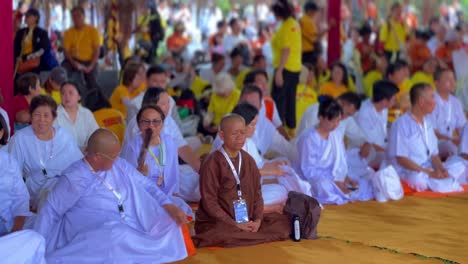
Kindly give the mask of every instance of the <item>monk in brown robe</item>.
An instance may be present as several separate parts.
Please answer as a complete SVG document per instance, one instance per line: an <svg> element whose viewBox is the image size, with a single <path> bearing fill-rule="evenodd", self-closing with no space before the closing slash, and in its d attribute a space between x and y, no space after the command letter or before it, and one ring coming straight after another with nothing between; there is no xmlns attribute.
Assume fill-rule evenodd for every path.
<svg viewBox="0 0 468 264"><path fill-rule="evenodd" d="M222 119L220 125L219 136L224 141L223 148L210 154L201 166L200 175L200 189L201 197L200 206L196 214L195 230L196 234L193 238L194 242L197 247L215 246L220 247L232 247L250 245L287 239L290 234L290 222L288 216L277 213L263 214L263 203L260 180L261 176L254 160L248 153L242 150L246 137L246 128L244 119L238 114L230 114ZM243 221L236 221L236 216L242 215L235 211L234 204L241 200L245 201L246 214ZM239 176L239 186L234 172L231 168L231 165ZM239 161L241 164L239 170ZM228 161L229 157L231 164Z"/></svg>

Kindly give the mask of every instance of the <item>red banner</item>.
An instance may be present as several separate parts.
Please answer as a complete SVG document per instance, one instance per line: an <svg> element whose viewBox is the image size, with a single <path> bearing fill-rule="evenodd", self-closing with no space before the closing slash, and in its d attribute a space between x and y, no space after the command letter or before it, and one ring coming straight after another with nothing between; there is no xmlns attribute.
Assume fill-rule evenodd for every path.
<svg viewBox="0 0 468 264"><path fill-rule="evenodd" d="M13 76L14 72L13 45L13 1L6 0L2 0L0 3L0 24L2 28L0 36L0 54L2 55L2 59L0 61L0 89L4 99L4 103L0 106L5 109L9 113L11 126L13 119L11 115L13 94L14 87Z"/></svg>
<svg viewBox="0 0 468 264"><path fill-rule="evenodd" d="M328 0L328 15L327 19L330 27L330 30L328 34L328 43L327 62L329 66L334 62L340 59L341 46L340 31L340 27L341 22L340 15L341 4L341 0Z"/></svg>

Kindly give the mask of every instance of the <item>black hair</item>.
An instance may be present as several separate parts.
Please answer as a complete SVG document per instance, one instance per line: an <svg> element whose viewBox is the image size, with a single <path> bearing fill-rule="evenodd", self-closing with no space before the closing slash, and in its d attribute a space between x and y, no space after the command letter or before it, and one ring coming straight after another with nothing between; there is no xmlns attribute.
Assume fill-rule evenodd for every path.
<svg viewBox="0 0 468 264"><path fill-rule="evenodd" d="M74 88L78 93L80 96L80 92L78 88L78 84L76 82L72 81L65 81L60 87L61 92L65 86L68 85L73 86Z"/></svg>
<svg viewBox="0 0 468 264"><path fill-rule="evenodd" d="M397 85L387 80L380 80L382 81L377 81L373 86L373 91L372 102L376 103L386 99L386 100L390 100L393 96L399 92L399 89Z"/></svg>
<svg viewBox="0 0 468 264"><path fill-rule="evenodd" d="M257 93L259 96L260 101L262 101L263 95L261 89L257 86L253 84L248 84L244 86L241 92L241 98L244 95L253 93Z"/></svg>
<svg viewBox="0 0 468 264"><path fill-rule="evenodd" d="M34 8L30 8L25 14L25 17L31 16L35 16L37 19L36 23L39 24L40 18L40 14L38 10Z"/></svg>
<svg viewBox="0 0 468 264"><path fill-rule="evenodd" d="M315 11L319 10L319 8L317 4L313 1L308 1L304 4L304 8L303 6L305 12L310 11Z"/></svg>
<svg viewBox="0 0 468 264"><path fill-rule="evenodd" d="M258 63L262 60L266 59L266 57L262 54L258 54L254 56L252 62L254 64Z"/></svg>
<svg viewBox="0 0 468 264"><path fill-rule="evenodd" d="M165 122L164 121L166 117L165 115L159 106L152 104L148 104L150 105L145 105L141 108L137 114L136 119L138 124L139 123L140 123L143 112L149 109L155 110L155 111L159 113L163 122Z"/></svg>
<svg viewBox="0 0 468 264"><path fill-rule="evenodd" d="M334 62L330 67L331 73L334 67L338 67L342 70L343 74L341 82L344 86L348 87L348 72L346 67L343 63L339 62ZM332 79L332 72L329 79L330 82Z"/></svg>
<svg viewBox="0 0 468 264"><path fill-rule="evenodd" d="M164 89L159 87L151 87L147 89L144 95L142 102L142 107L144 107L146 105L156 105L158 101L159 102L161 94L166 93L168 92Z"/></svg>
<svg viewBox="0 0 468 264"><path fill-rule="evenodd" d="M211 54L211 61L213 65L219 62L220 61L225 59L224 55L220 54L216 52L215 52Z"/></svg>
<svg viewBox="0 0 468 264"><path fill-rule="evenodd" d="M72 8L70 12L72 14L77 11L81 13L83 15L85 15L85 11L83 7L81 6L76 6Z"/></svg>
<svg viewBox="0 0 468 264"><path fill-rule="evenodd" d="M319 107L318 116L321 117L325 118L328 120L332 120L339 117L343 115L343 110L337 100L330 96L322 96L320 100Z"/></svg>
<svg viewBox="0 0 468 264"><path fill-rule="evenodd" d="M337 100L345 102L353 105L357 111L358 109L359 111L361 104L361 98L357 93L353 92L348 92L344 93L338 97L337 96Z"/></svg>
<svg viewBox="0 0 468 264"><path fill-rule="evenodd" d="M35 89L36 87L37 82L41 80L40 79L38 75L34 73L29 72L20 76L16 83L18 93L22 95L29 95L30 93L30 89Z"/></svg>
<svg viewBox="0 0 468 264"><path fill-rule="evenodd" d="M225 26L226 25L226 21L225 20L221 20L217 22L217 28L219 29Z"/></svg>
<svg viewBox="0 0 468 264"><path fill-rule="evenodd" d="M1 145L5 146L8 142L9 135L10 131L9 132L8 126L5 119L4 119L3 115L0 114L0 130L3 130L3 135L1 139L0 137L0 145Z"/></svg>
<svg viewBox="0 0 468 264"><path fill-rule="evenodd" d="M148 69L146 73L146 77L149 78L151 75L156 74L166 74L166 72L164 68L160 65L159 64L157 65L153 65Z"/></svg>
<svg viewBox="0 0 468 264"><path fill-rule="evenodd" d="M421 96L422 96L426 89L432 89L432 87L427 83L416 83L411 87L410 94L410 101L412 106L416 105L417 102Z"/></svg>
<svg viewBox="0 0 468 264"><path fill-rule="evenodd" d="M268 80L268 75L266 71L262 70L252 70L245 76L243 84L245 85L249 84L253 84L257 75L264 75L267 80Z"/></svg>
<svg viewBox="0 0 468 264"><path fill-rule="evenodd" d="M443 74L446 72L452 72L452 70L448 68L444 67L440 68L439 68L435 71L434 76L434 80L437 81L441 79Z"/></svg>
<svg viewBox="0 0 468 264"><path fill-rule="evenodd" d="M369 23L365 22L367 23L363 23L361 27L360 27L358 31L360 36L370 35L372 33L372 29Z"/></svg>
<svg viewBox="0 0 468 264"><path fill-rule="evenodd" d="M294 9L292 5L286 0L277 0L272 4L271 9L274 15L283 19L286 19L290 17L295 17L294 13Z"/></svg>
<svg viewBox="0 0 468 264"><path fill-rule="evenodd" d="M243 55L241 49L239 47L235 47L231 52L230 54L230 58L232 59L238 56L242 56Z"/></svg>
<svg viewBox="0 0 468 264"><path fill-rule="evenodd" d="M48 95L39 95L35 97L31 101L29 109L29 113L32 115L34 111L38 108L42 106L48 106L51 110L52 114L54 118L57 117L57 103Z"/></svg>
<svg viewBox="0 0 468 264"><path fill-rule="evenodd" d="M406 61L400 60L398 60L394 63L390 64L387 68L387 70L385 74L386 79L389 79L389 76L392 75L398 71L407 67L408 67L408 63Z"/></svg>
<svg viewBox="0 0 468 264"><path fill-rule="evenodd" d="M231 18L229 22L229 26L232 27L234 26L237 21L238 23L238 19L234 17L235 18Z"/></svg>
<svg viewBox="0 0 468 264"><path fill-rule="evenodd" d="M240 102L232 111L232 113L238 114L244 118L246 125L249 125L252 121L258 114L259 113L258 109L254 106L246 102Z"/></svg>

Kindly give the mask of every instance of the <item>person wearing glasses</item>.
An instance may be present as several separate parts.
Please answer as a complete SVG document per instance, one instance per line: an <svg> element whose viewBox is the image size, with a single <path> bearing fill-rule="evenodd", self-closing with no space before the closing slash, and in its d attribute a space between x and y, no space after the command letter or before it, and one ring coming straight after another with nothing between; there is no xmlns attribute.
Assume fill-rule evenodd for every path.
<svg viewBox="0 0 468 264"><path fill-rule="evenodd" d="M58 127L54 127L53 123L57 116L57 105L51 97L46 95L40 95L32 99L29 110L31 117L31 125L17 132L11 139L9 145L9 152L18 162L20 168L26 181L26 185L30 194L31 209L35 210L39 209L40 202L46 199L47 194L55 185L62 171L75 161L82 158L82 154L76 142L66 129Z"/></svg>
<svg viewBox="0 0 468 264"><path fill-rule="evenodd" d="M164 126L165 114L159 106L155 105L146 105L141 108L137 115L137 120L138 126L141 132L140 136L135 137L131 140L125 142L122 150L121 157L128 161L132 165L144 176L148 178L152 183L156 185L177 205L189 216L193 215L191 209L183 200L178 197L180 181L178 163L178 148L173 138L169 135L162 132Z"/></svg>

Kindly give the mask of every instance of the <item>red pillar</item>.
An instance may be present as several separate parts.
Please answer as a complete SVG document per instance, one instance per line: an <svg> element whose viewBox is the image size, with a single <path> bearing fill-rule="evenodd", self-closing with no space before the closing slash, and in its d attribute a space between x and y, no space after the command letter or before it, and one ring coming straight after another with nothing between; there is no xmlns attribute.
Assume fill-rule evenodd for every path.
<svg viewBox="0 0 468 264"><path fill-rule="evenodd" d="M0 90L3 96L4 100L2 107L10 114L12 109L12 103L14 87L13 76L14 73L13 56L13 1L7 0L2 0L0 3L0 23L1 27L0 42L0 52L1 56L0 63ZM10 122L14 121L13 120L11 114L10 116Z"/></svg>
<svg viewBox="0 0 468 264"><path fill-rule="evenodd" d="M328 0L328 11L327 20L330 27L330 30L328 34L328 42L327 59L328 65L329 65L336 61L340 59L341 48L340 31L340 25L341 23L340 18L341 0Z"/></svg>

